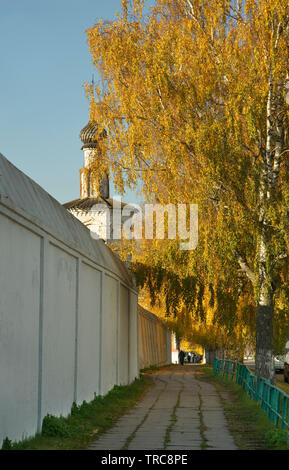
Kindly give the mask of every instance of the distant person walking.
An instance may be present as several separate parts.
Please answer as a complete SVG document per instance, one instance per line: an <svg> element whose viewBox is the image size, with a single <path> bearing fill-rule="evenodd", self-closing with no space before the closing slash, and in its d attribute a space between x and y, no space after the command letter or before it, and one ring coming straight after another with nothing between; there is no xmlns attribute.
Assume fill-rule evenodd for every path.
<svg viewBox="0 0 289 470"><path fill-rule="evenodd" d="M185 354L184 351L180 350L179 355L179 362L182 366L184 363Z"/></svg>
<svg viewBox="0 0 289 470"><path fill-rule="evenodd" d="M191 353L189 352L187 353L188 363L192 362L191 361Z"/></svg>

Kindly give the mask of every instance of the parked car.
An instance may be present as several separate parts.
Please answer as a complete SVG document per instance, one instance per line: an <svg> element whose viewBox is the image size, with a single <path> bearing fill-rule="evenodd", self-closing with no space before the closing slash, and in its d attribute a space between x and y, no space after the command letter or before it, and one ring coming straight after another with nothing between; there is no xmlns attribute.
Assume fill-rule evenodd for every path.
<svg viewBox="0 0 289 470"><path fill-rule="evenodd" d="M283 372L284 370L285 357L281 355L274 357L274 364L275 372Z"/></svg>

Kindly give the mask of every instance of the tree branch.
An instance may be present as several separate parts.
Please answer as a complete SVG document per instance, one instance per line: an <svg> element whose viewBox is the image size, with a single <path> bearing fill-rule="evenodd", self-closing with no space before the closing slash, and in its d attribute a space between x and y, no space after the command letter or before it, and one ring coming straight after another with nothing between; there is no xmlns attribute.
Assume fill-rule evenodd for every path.
<svg viewBox="0 0 289 470"><path fill-rule="evenodd" d="M273 266L279 261L286 259L287 259L289 255L287 254L289 253L281 253L280 255L275 258L273 262Z"/></svg>
<svg viewBox="0 0 289 470"><path fill-rule="evenodd" d="M241 269L246 275L250 281L254 284L255 284L256 280L256 276L254 272L252 271L243 257L237 252L236 251L236 255L238 263Z"/></svg>

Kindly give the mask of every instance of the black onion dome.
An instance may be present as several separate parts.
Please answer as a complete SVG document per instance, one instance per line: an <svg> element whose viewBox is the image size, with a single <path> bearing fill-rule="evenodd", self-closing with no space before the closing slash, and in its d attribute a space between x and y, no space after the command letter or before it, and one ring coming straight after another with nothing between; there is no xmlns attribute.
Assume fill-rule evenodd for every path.
<svg viewBox="0 0 289 470"><path fill-rule="evenodd" d="M99 131L99 127L96 121L89 121L87 125L80 131L80 138L83 144L82 150L84 148L95 148L97 145L97 140L106 136L106 132L103 128L102 132Z"/></svg>

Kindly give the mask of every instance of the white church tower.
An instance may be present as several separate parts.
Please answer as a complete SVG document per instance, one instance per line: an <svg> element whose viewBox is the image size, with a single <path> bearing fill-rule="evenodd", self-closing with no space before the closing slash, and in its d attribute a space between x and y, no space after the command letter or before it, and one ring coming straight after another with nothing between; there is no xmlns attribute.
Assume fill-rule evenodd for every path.
<svg viewBox="0 0 289 470"><path fill-rule="evenodd" d="M106 134L105 130L100 131L98 124L91 120L80 132L80 138L83 144L81 148L84 153L84 166L79 170L80 182L80 198L74 200L64 204L64 207L76 217L93 232L97 236L108 242L112 236L111 232L112 210L112 200L110 199L109 176L108 174L105 175L98 188L92 175L91 164L92 160L98 158L100 150L99 145L99 140L106 138Z"/></svg>
<svg viewBox="0 0 289 470"><path fill-rule="evenodd" d="M90 122L80 131L80 138L83 144L82 149L84 153L84 167L80 171L80 195L81 199L90 198L96 198L100 197L104 199L109 199L109 177L107 173L100 184L100 192L95 188L93 182L93 178L91 178L91 172L90 165L94 159L98 156L99 149L98 140L106 138L106 133L103 129L101 133L96 122Z"/></svg>
<svg viewBox="0 0 289 470"><path fill-rule="evenodd" d="M95 185L95 175L92 177L91 163L93 159L97 159L100 155L100 150L99 141L107 137L106 131L99 128L98 124L94 121L90 121L80 132L80 139L83 144L81 148L84 153L84 166L79 170L80 180L80 196L79 198L64 204L64 207L90 229L93 234L109 243L113 241L113 229L112 225L113 217L113 211L119 211L119 219L122 223L130 217L130 215L122 216L121 212L124 206L128 207L126 204L118 202L118 209L115 208L114 200L110 196L110 183L108 174L105 175L99 185ZM131 215L136 210L131 206Z"/></svg>

